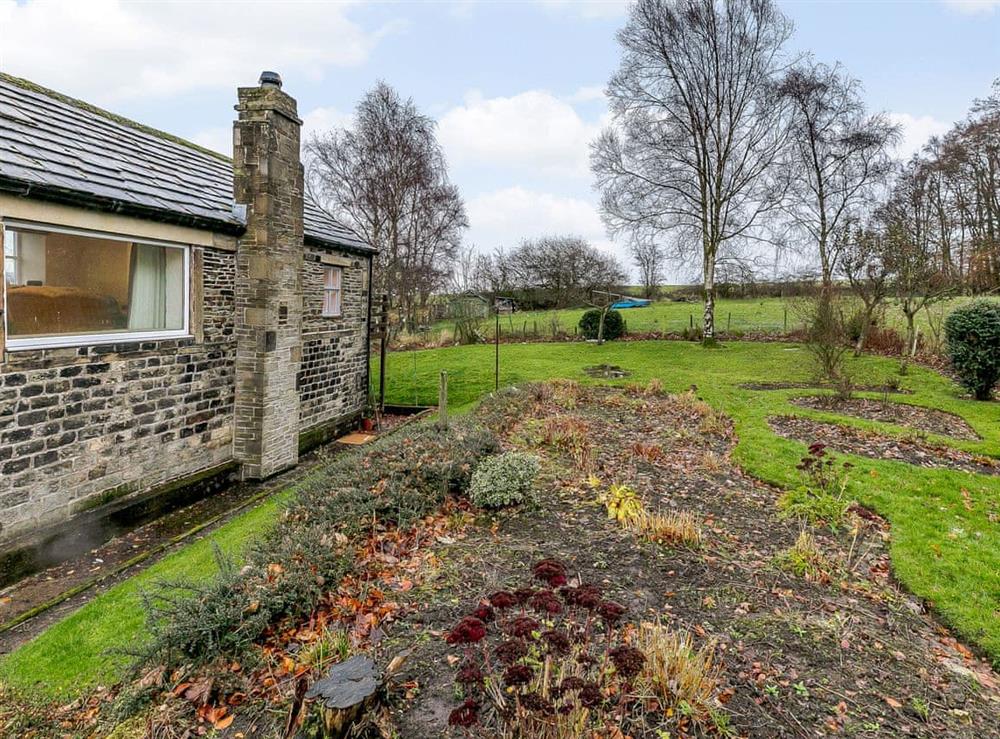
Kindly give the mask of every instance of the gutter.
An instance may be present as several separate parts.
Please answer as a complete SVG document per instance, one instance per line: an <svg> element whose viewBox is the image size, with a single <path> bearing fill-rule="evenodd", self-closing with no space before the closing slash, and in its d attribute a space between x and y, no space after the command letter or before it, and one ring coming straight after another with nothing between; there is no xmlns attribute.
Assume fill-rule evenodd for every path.
<svg viewBox="0 0 1000 739"><path fill-rule="evenodd" d="M30 183L0 174L0 191L14 196L85 208L98 211L123 215L164 223L189 227L228 235L239 236L245 232L245 225L239 222L186 214L139 204L52 185Z"/></svg>

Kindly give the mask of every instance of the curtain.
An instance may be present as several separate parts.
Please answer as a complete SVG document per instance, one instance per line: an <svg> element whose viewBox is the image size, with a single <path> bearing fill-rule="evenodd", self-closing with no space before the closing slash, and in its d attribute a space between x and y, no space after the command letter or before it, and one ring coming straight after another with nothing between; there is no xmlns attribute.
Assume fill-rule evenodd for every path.
<svg viewBox="0 0 1000 739"><path fill-rule="evenodd" d="M153 330L166 328L167 276L166 250L162 247L133 243L131 253L129 296L129 314L128 329L133 330Z"/></svg>

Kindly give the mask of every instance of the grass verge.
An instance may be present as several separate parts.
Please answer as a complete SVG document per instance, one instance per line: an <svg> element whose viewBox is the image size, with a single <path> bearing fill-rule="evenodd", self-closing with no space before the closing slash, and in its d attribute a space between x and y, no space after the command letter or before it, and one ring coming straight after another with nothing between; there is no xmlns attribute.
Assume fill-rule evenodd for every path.
<svg viewBox="0 0 1000 739"><path fill-rule="evenodd" d="M289 492L281 492L252 509L238 516L204 538L168 555L139 574L116 585L11 654L0 662L0 681L23 693L31 692L48 699L79 693L97 685L117 682L130 658L115 651L127 645L132 646L144 638L146 624L140 593L159 582L187 578L205 581L218 570L214 550L215 545L229 555L238 556L244 544L267 529L274 522L279 506Z"/></svg>

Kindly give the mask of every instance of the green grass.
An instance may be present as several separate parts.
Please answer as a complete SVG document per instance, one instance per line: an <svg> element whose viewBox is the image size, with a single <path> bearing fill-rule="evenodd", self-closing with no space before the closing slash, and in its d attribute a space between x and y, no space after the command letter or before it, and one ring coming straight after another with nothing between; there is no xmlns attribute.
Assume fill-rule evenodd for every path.
<svg viewBox="0 0 1000 739"><path fill-rule="evenodd" d="M944 620L1000 663L1000 528L989 519L1000 514L1000 478L938 469L925 469L898 462L855 458L856 468L848 493L885 516L892 524L891 555L896 576L913 592L930 601ZM905 433L905 429L792 406L787 399L804 391L747 391L737 386L750 381L801 381L809 379L806 351L794 345L732 342L711 351L687 342L652 341L605 344L510 344L501 346L501 386L560 377L592 382L582 371L585 366L604 363L619 365L633 373L624 383L659 378L669 390L680 391L695 383L702 398L733 417L739 440L733 458L748 472L765 481L788 488L799 482L795 468L807 445L776 436L765 423L768 415L795 414L893 433ZM435 404L440 369L448 369L450 405L463 408L493 388L493 346L472 346L390 354L387 369L390 402ZM963 442L937 436L932 439L981 454L1000 456L1000 403L982 403L962 398L954 383L917 365L899 380L915 393L894 399L956 413L966 419L983 438L981 442ZM850 362L860 381L879 383L897 372L898 363L884 358L864 357Z"/></svg>
<svg viewBox="0 0 1000 739"><path fill-rule="evenodd" d="M141 602L141 591L153 589L159 581L205 580L217 571L214 544L228 555L238 556L246 542L263 532L275 519L278 508L287 493L280 493L225 524L208 536L169 555L139 574L113 587L11 654L0 662L0 681L30 697L55 698L78 694L99 684L109 685L119 681L130 659L116 650L139 644L146 633L145 615Z"/></svg>
<svg viewBox="0 0 1000 739"><path fill-rule="evenodd" d="M793 299L761 298L757 299L719 299L716 304L716 327L718 331L767 332L780 332L786 329L792 330L801 325ZM645 308L622 310L629 332L636 333L659 332L679 332L690 326L701 327L703 304L660 300ZM552 323L556 322L562 331L572 334L586 308L545 311L524 311L500 318L502 335L530 335L551 336L553 332ZM444 331L450 333L454 327L454 320L441 320L416 338L426 341ZM887 308L886 323L902 330L905 326L905 320L897 305L892 304ZM964 296L936 304L931 309L936 316L968 301ZM918 328L926 334L928 328L928 314L923 310L917 317ZM490 335L492 331L492 321L486 321Z"/></svg>

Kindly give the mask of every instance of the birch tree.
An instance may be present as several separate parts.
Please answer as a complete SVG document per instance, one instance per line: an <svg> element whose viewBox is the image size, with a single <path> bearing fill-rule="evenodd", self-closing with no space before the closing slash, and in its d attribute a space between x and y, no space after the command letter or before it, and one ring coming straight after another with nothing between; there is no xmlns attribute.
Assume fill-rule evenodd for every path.
<svg viewBox="0 0 1000 739"><path fill-rule="evenodd" d="M876 186L889 176L893 163L888 151L899 139L899 129L882 114L868 115L861 97L860 83L846 74L840 66L829 66L804 60L785 75L777 89L790 104L790 132L786 163L790 185L784 207L794 228L804 234L810 248L818 252L824 291L831 288L841 255L833 236L841 226L858 217L873 196Z"/></svg>
<svg viewBox="0 0 1000 739"><path fill-rule="evenodd" d="M463 201L456 187L449 181L446 160L436 139L435 120L419 112L412 100L403 98L393 88L381 81L359 101L351 127L329 131L313 137L306 145L309 195L317 205L379 249L374 277L375 291L387 293L391 304L412 328L418 308L425 305L432 291L447 284L452 262L460 246L462 233L468 224Z"/></svg>
<svg viewBox="0 0 1000 739"><path fill-rule="evenodd" d="M781 203L782 185L774 176L774 164L785 142L784 100L776 91L776 80L785 70L784 46L793 27L771 0L638 0L618 38L622 51L620 66L607 87L613 124L592 144L592 167L601 196L601 212L611 233L640 229L656 234L676 230L677 241L700 253L704 293L703 342L714 344L715 270L720 251L732 242L754 238L756 228Z"/></svg>

